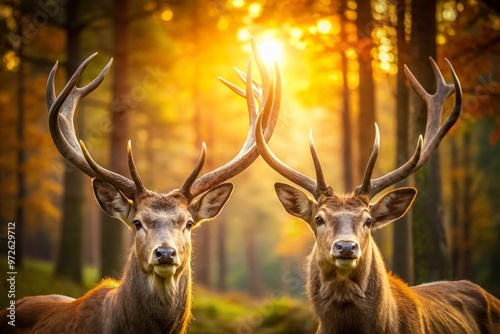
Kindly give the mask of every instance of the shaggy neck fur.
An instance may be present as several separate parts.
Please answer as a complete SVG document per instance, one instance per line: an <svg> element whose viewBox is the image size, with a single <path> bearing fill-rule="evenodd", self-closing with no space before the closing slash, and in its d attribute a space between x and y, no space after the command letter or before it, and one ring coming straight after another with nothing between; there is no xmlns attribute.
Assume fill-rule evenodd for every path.
<svg viewBox="0 0 500 334"><path fill-rule="evenodd" d="M391 318L396 317L396 307L391 295L385 267L379 251L374 242L370 240L357 267L349 273L341 273L332 263L328 265L318 264L316 244L308 260L308 283L307 290L309 298L312 302L314 311L320 322L318 333L387 333Z"/></svg>
<svg viewBox="0 0 500 334"><path fill-rule="evenodd" d="M108 328L105 332L126 332L133 328L144 333L184 333L191 317L190 307L191 295L191 269L189 264L184 268L178 268L180 273L172 278L163 278L155 274L148 274L142 271L133 251L125 268L122 284L107 300L111 305L105 309L113 313L104 316L114 317L115 321L108 323L113 328Z"/></svg>

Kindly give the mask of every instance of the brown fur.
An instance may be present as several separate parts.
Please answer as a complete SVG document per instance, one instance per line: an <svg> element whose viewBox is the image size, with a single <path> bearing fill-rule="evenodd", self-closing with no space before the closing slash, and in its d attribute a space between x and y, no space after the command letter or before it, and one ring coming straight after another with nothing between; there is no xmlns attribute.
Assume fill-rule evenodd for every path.
<svg viewBox="0 0 500 334"><path fill-rule="evenodd" d="M381 227L405 214L417 192L411 188L402 188L389 193L384 196L372 206L368 204L366 196L358 197L352 194L341 196L320 196L317 202L308 198L301 192L286 184L277 184L276 189L281 202L288 212L306 221L316 235L316 243L308 259L307 293L319 322L318 333L371 333L406 333L410 334L419 333L439 334L444 333L500 333L500 301L478 286L468 281L440 282L411 287L387 271L379 250L371 236L371 229ZM339 239L359 242L360 255L355 266L347 269L337 266L332 249L335 241ZM321 217L324 223L317 225L316 217ZM365 223L369 217L373 222L369 228Z"/></svg>
<svg viewBox="0 0 500 334"><path fill-rule="evenodd" d="M191 203L177 191L166 194L148 192L137 197L134 203L126 199L113 186L98 180L94 180L94 190L102 209L114 217L121 219L129 225L135 220L141 221L142 227L137 230L133 227L135 241L124 270L123 279L119 281L108 279L104 280L93 289L77 299L56 295L26 297L16 302L15 327L9 325L8 310L3 310L0 314L0 333L177 333L185 333L191 316L191 248L190 231L186 227L186 222L191 219L197 224L218 214L232 191L232 185L224 184L209 191L199 199ZM162 265L155 261L155 251L156 247L172 247L176 249L175 271L169 276L164 274ZM156 273L159 265L161 274Z"/></svg>
<svg viewBox="0 0 500 334"><path fill-rule="evenodd" d="M177 293L164 302L157 296L165 291L155 291L150 288L148 275L143 274L137 275L139 268L132 255L127 264L122 282L107 279L81 297L71 302L62 302L54 299L49 296L36 296L24 298L16 302L16 315L15 328L7 324L8 319L6 310L2 310L0 326L2 333L123 333L131 332L142 333L185 333L191 315L190 311L191 289L190 284L191 278L189 269L184 272L179 285Z"/></svg>

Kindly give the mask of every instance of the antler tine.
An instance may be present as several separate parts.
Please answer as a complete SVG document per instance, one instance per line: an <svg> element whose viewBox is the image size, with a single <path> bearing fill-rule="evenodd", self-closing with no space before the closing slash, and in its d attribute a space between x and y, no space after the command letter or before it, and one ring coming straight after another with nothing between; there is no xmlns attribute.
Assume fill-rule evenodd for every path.
<svg viewBox="0 0 500 334"><path fill-rule="evenodd" d="M86 161L95 174L94 178L95 177L101 180L111 184L116 188L122 192L126 196L130 199L134 199L138 193L135 184L129 179L121 175L106 169L101 166L94 161L85 145L83 141L80 140L79 142L84 157Z"/></svg>
<svg viewBox="0 0 500 334"><path fill-rule="evenodd" d="M247 105L249 114L250 126L247 137L240 151L232 160L220 167L206 174L195 180L189 193L191 198L195 197L231 178L240 173L250 165L259 155L255 144L257 116L257 112L254 95L255 89L252 83L251 68L251 64L249 61L245 92L235 86L224 80L220 80L240 96L244 96L247 100ZM259 100L260 114L266 121L264 133L266 142L271 137L277 122L281 101L281 77L279 67L275 63L276 83L271 78L267 79L262 77L263 69L259 68L263 82L269 80L268 92L260 94L256 92ZM254 57L257 57L258 50L253 48ZM262 96L267 96L263 101ZM268 86L263 84L262 87Z"/></svg>
<svg viewBox="0 0 500 334"><path fill-rule="evenodd" d="M81 75L90 61L97 54L95 53L87 58L79 67L72 76L59 95L56 98L54 81L59 62L56 62L48 77L46 94L47 102L49 109L49 128L54 144L61 154L68 160L89 176L94 177L93 172L86 162L81 153L73 124L73 115L77 104L84 96L88 94L91 90L86 90L82 92L76 85ZM93 91L104 78L108 71L111 63L111 60L95 80L90 84L97 83L91 86Z"/></svg>
<svg viewBox="0 0 500 334"><path fill-rule="evenodd" d="M356 194L366 194L370 192L372 186L371 182L371 178L376 161L378 157L379 150L380 144L380 135L379 128L377 123L375 123L375 138L372 151L366 167L362 183L356 190Z"/></svg>
<svg viewBox="0 0 500 334"><path fill-rule="evenodd" d="M73 115L74 111L79 100L89 93L91 90L86 91L85 94L80 93L76 85L81 75L90 61L98 53L95 53L90 56L81 64L58 96L55 95L55 77L58 66L58 62L56 62L48 77L46 95L47 102L49 110L49 127L52 134L60 141L64 144L64 139L74 150L79 151L79 145L75 135L74 136ZM99 81L97 85L92 85L92 91L102 82L110 67L106 66L94 81ZM67 108L60 109L64 103L68 104L75 108ZM62 126L57 123L60 120L59 115L62 115L64 120ZM52 133L54 129L58 133ZM60 140L59 136L65 137ZM58 149L63 148L56 145Z"/></svg>
<svg viewBox="0 0 500 334"><path fill-rule="evenodd" d="M414 173L426 163L433 153L438 147L441 141L457 120L461 112L462 98L462 93L460 83L456 74L450 62L446 59L451 71L453 80L453 85L447 85L433 58L429 58L435 76L437 88L434 94L429 94L416 79L409 69L405 65L405 73L416 93L425 101L427 108L427 121L424 139L421 135L418 140L416 149L413 155L406 163L395 170L377 179L373 179L366 183L367 177L365 172L365 178L362 185L356 189L356 193L361 193L366 194L372 197L384 189L403 180ZM444 102L455 91L455 104L452 111L441 126L441 121Z"/></svg>
<svg viewBox="0 0 500 334"><path fill-rule="evenodd" d="M252 82L251 64L251 60L249 60L247 66L247 77L246 92L245 90L246 95L247 109L248 107L250 125L250 129L254 128L254 125L259 111L257 110L254 92ZM242 149L246 149L249 145L253 145L253 142L246 141ZM251 134L251 131L248 133Z"/></svg>
<svg viewBox="0 0 500 334"><path fill-rule="evenodd" d="M259 51L258 45L255 39L253 37L251 40L251 45L255 60L261 77L262 83L261 89L260 89L262 93L260 97L260 101L261 107L264 103L268 97L267 95L272 85L272 79L267 67ZM275 67L277 67L276 62L275 63Z"/></svg>
<svg viewBox="0 0 500 334"><path fill-rule="evenodd" d="M56 99L55 88L55 77L57 70L59 61L56 61L52 69L49 74L47 82L46 91L46 99L49 111L50 113L50 108L54 103Z"/></svg>
<svg viewBox="0 0 500 334"><path fill-rule="evenodd" d="M309 177L295 170L287 165L278 158L270 149L267 144L263 135L262 128L262 115L259 115L257 122L257 126L256 143L260 154L267 164L282 176L305 189L316 197L317 193L318 185L316 181ZM314 158L314 152L313 155Z"/></svg>
<svg viewBox="0 0 500 334"><path fill-rule="evenodd" d="M315 168L317 186L314 195L317 199L321 193L326 193L330 196L333 195L333 189L329 188L326 183L319 159L316 151L313 138L312 129L310 129L310 148L311 154Z"/></svg>
<svg viewBox="0 0 500 334"><path fill-rule="evenodd" d="M430 140L432 140L437 132L441 122L442 111L445 100L455 91L455 85L447 85L437 65L433 59L430 56L429 58L436 81L437 88L435 93L432 95L428 93L416 79L409 69L405 65L405 73L416 93L425 101L427 109L427 121L424 139L424 152Z"/></svg>
<svg viewBox="0 0 500 334"><path fill-rule="evenodd" d="M253 92L258 98L259 103L262 107L264 101L262 91L262 86L256 79L252 79ZM219 77L220 82L221 81L233 91L237 94L244 98L248 97L246 96L246 90L240 89L239 87L224 79ZM232 67L240 79L246 86L247 80L247 74L242 71L236 67Z"/></svg>
<svg viewBox="0 0 500 334"><path fill-rule="evenodd" d="M131 140L129 140L127 146L128 159L129 169L133 182L134 182L137 194L138 195L142 193L146 193L147 191L140 177L135 164L132 151L132 147Z"/></svg>
<svg viewBox="0 0 500 334"><path fill-rule="evenodd" d="M99 176L102 180L112 184L130 198L134 198L136 191L133 181L121 175L108 171L101 167L97 169L90 165L86 157L76 136L73 122L73 118L78 102L101 84L109 70L112 63L112 58L107 64L96 78L92 82L81 88L75 87L81 75L90 61L98 53L95 53L87 58L78 68L69 80L58 96L56 98L54 81L58 63L55 64L48 78L46 93L47 103L49 107L49 127L52 139L56 147L64 158L72 163L83 172L91 177L95 177Z"/></svg>
<svg viewBox="0 0 500 334"><path fill-rule="evenodd" d="M246 92L234 84L221 77L218 77L218 79L235 93L240 96L244 98L246 98Z"/></svg>
<svg viewBox="0 0 500 334"><path fill-rule="evenodd" d="M418 163L421 156L423 144L423 137L420 135L417 141L417 145L413 154L411 158L404 164L394 171L390 172L383 176L376 179L372 179L370 183L370 187L363 193L369 195L370 199L381 191L392 185L397 183L403 180L413 173L415 172Z"/></svg>
<svg viewBox="0 0 500 334"><path fill-rule="evenodd" d="M424 142L424 148L420 160L415 168L415 170L419 169L422 165L426 163L432 154L438 147L441 141L449 130L451 129L458 119L460 115L462 106L462 90L460 82L453 67L449 61L445 59L451 71L453 81L453 85L447 85L443 79L443 84L439 86L436 92L431 98L436 99L440 104L440 109L435 108L434 113L439 115L439 123L441 118L442 109L444 102L449 95L455 92L455 100L453 109L441 126L432 132L432 137L427 139L427 129L425 134L426 138ZM437 66L432 66L440 73L438 74L442 77ZM437 98L439 92L441 92L441 99ZM435 64L434 61L431 62Z"/></svg>
<svg viewBox="0 0 500 334"><path fill-rule="evenodd" d="M196 179L201 171L202 168L204 164L206 155L206 144L202 142L202 148L200 156L197 162L195 167L184 183L180 190L182 194L188 198L188 200L192 200L193 196L191 192L191 188Z"/></svg>

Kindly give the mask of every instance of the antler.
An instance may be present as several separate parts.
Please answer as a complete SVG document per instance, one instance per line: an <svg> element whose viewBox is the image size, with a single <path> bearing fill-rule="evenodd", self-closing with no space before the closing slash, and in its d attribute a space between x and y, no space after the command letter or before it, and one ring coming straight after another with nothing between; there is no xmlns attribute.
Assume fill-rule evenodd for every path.
<svg viewBox="0 0 500 334"><path fill-rule="evenodd" d="M265 120L264 129L264 133L265 141L269 140L274 130L279 112L281 101L281 76L279 68L275 63L276 83L274 83L264 62L260 56L256 42L252 39L252 49L262 81L262 85L252 79L251 66L251 62L249 61L246 75L236 68L236 71L240 78L246 85L246 90L244 91L235 85L222 78L218 78L237 94L243 97L247 100L247 106L249 114L249 131L245 142L239 153L230 161L224 165L216 169L211 171L196 180L198 173L193 173L182 188L184 195L189 198L193 198L240 173L248 167L259 155L255 143L257 116L261 117ZM255 102L256 97L258 102L260 111L259 113Z"/></svg>
<svg viewBox="0 0 500 334"><path fill-rule="evenodd" d="M90 56L81 64L58 96L56 98L54 81L58 66L58 62L56 62L48 77L46 93L47 104L49 108L49 129L54 143L61 155L90 177L98 177L104 181L112 184L129 198L134 198L136 195L136 186L132 180L103 168L95 164L88 163L93 161L83 145L81 147L76 137L73 121L74 114L76 107L80 100L93 91L102 83L112 64L112 58L107 64L97 77L90 83L83 87L76 87L77 82L90 61L98 54L95 53ZM131 149L128 156L132 157Z"/></svg>
<svg viewBox="0 0 500 334"><path fill-rule="evenodd" d="M256 143L260 154L267 164L284 177L307 190L317 198L322 194L330 196L333 194L333 189L326 185L321 167L314 144L311 130L310 135L310 148L315 168L317 181L293 169L280 160L270 149L267 144L262 131L262 117L260 114L257 121L257 130Z"/></svg>
<svg viewBox="0 0 500 334"><path fill-rule="evenodd" d="M77 140L73 123L73 117L78 102L101 84L112 63L111 59L98 76L89 84L80 88L75 86L78 80L95 53L84 61L70 79L59 95L56 98L54 81L58 64L56 63L49 75L46 94L49 111L49 126L52 138L61 155L90 177L96 177L113 185L127 197L133 199L140 193L147 191L143 184L135 166L130 140L128 144L128 153L129 169L133 180L108 170L97 164L90 155L83 142ZM279 68L275 64L276 80L275 85L259 54L256 43L252 40L252 47L262 80L262 85L252 80L251 63L249 62L246 76L237 71L246 85L246 91L243 91L236 86L222 79L222 81L238 94L246 98L250 120L250 128L245 142L238 155L229 162L197 179L205 161L206 147L203 143L200 157L195 167L179 190L190 200L240 173L250 165L258 156L258 152L255 146L255 131L258 112L255 101L256 94L259 104L260 114L266 119L265 130L266 141L270 138L276 124L279 112L281 92L281 78Z"/></svg>
<svg viewBox="0 0 500 334"><path fill-rule="evenodd" d="M362 184L356 188L356 193L369 195L370 198L386 188L403 180L415 172L425 164L439 145L441 141L457 120L461 112L462 100L462 92L459 80L450 62L445 59L451 71L453 81L453 85L447 85L438 67L433 59L429 57L436 80L438 90L431 96L416 79L405 65L405 74L410 82L416 93L425 101L427 108L427 121L424 140L421 135L418 140L416 149L414 154L406 163L395 170L383 176L376 179L371 179L371 175L376 161L379 147L379 136L378 127L376 127L376 137L371 157L367 165ZM444 102L455 91L455 104L452 111L441 126L441 121Z"/></svg>
<svg viewBox="0 0 500 334"><path fill-rule="evenodd" d="M438 88L434 95L429 95L405 66L405 73L415 90L426 102L428 113L425 140L420 136L414 153L408 161L397 169L377 179L371 179L372 174L378 154L380 143L380 136L377 124L375 124L376 135L372 152L365 171L362 184L356 188L355 193L359 195L367 195L371 198L384 189L406 178L424 165L439 145L443 138L457 120L461 112L462 94L460 83L456 74L450 62L446 60L451 70L454 85L447 85L435 62L430 57ZM295 170L288 166L275 156L266 143L261 132L262 127L261 116L258 116L256 141L259 152L268 165L284 177L307 190L317 199L322 193L330 197L333 193L333 189L326 185L318 157L315 149L311 131L310 138L310 148L316 172L317 181ZM443 103L453 92L456 92L454 109L440 127Z"/></svg>

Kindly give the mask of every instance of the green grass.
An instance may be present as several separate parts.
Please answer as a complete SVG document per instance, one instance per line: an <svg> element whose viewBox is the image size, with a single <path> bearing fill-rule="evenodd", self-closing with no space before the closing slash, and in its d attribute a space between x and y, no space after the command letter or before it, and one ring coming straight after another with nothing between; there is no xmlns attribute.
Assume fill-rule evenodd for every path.
<svg viewBox="0 0 500 334"><path fill-rule="evenodd" d="M97 272L97 268L84 268L83 275L84 285L80 285L64 277L56 277L53 272L53 264L33 259L25 259L23 268L17 268L17 273L15 276L15 299L17 300L23 297L28 296L48 294L61 294L76 298L81 296L93 286L98 278ZM0 308L6 307L9 302L7 294L10 289L7 279L7 259L4 257L0 257L0 270L2 278L2 295L0 298Z"/></svg>
<svg viewBox="0 0 500 334"><path fill-rule="evenodd" d="M277 334L281 333L294 334L310 333L314 332L314 324L310 310L306 302L284 297L270 297L266 299L256 300L245 294L238 292L218 293L205 290L195 286L193 296L193 314L194 318L191 322L188 334L216 334L242 333ZM23 268L17 269L16 282L16 300L26 296L52 294L61 294L77 298L93 287L98 278L98 271L94 268L84 268L84 285L79 285L66 278L58 277L53 274L53 264L31 259L26 259ZM6 307L9 302L7 295L9 288L7 280L7 262L5 257L0 257L0 270L3 274L1 286L0 308Z"/></svg>
<svg viewBox="0 0 500 334"><path fill-rule="evenodd" d="M245 294L232 292L221 294L206 291L195 287L194 291L193 312L194 317L188 332L192 334L216 334L243 333L276 334L283 333L292 334L313 333L315 329L315 323L309 308L306 302L284 297L272 297L260 300L256 300Z"/></svg>

